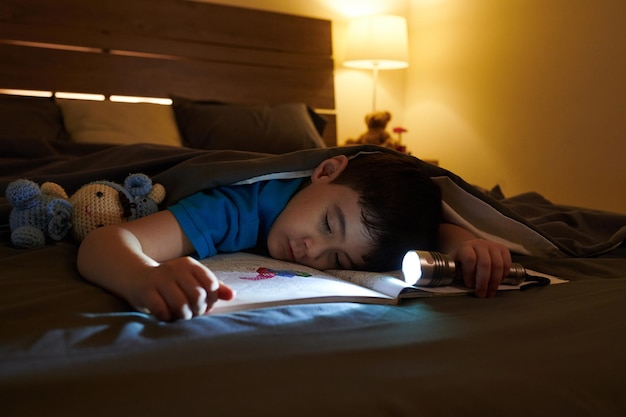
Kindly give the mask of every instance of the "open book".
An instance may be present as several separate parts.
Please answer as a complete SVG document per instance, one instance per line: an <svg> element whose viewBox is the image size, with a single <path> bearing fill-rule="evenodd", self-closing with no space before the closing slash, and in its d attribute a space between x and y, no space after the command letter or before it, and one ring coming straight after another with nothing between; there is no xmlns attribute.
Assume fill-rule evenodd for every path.
<svg viewBox="0 0 626 417"><path fill-rule="evenodd" d="M212 314L282 305L327 302L352 302L382 304L398 304L402 299L434 296L440 294L452 295L471 292L468 288L452 286L428 288L409 285L403 279L402 272L380 273L341 270L321 271L301 265L247 253L234 253L230 254L219 254L200 261L214 272L218 278L236 291L236 298L228 301L218 300L211 311ZM566 282L544 274L539 274L550 279L551 283ZM500 289L519 289L519 286L501 286Z"/></svg>

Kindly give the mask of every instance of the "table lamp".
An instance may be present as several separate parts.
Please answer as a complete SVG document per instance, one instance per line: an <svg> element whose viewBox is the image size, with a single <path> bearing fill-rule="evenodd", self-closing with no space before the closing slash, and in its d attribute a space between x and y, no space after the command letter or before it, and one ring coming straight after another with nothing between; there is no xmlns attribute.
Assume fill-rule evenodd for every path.
<svg viewBox="0 0 626 417"><path fill-rule="evenodd" d="M344 63L345 67L360 69L368 69L373 71L373 88L372 111L376 111L376 99L379 70L400 69L408 67L408 36L406 19L400 16L388 15L375 15L355 18L349 22L347 38L347 46Z"/></svg>

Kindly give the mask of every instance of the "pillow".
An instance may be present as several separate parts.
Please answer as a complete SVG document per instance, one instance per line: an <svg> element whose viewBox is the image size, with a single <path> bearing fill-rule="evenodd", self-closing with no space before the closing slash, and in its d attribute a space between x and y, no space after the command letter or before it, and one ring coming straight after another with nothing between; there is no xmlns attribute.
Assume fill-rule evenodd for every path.
<svg viewBox="0 0 626 417"><path fill-rule="evenodd" d="M21 138L52 140L59 139L67 139L68 135L63 126L62 114L60 109L51 98L9 95L0 94L0 131L3 137L10 138Z"/></svg>
<svg viewBox="0 0 626 417"><path fill-rule="evenodd" d="M316 114L303 103L290 103L270 105L239 105L205 101L194 101L178 97L171 97L173 101L173 108L177 124L185 145L192 148L209 149L225 149L280 154L308 148L324 148L325 144L316 125L323 129L326 120Z"/></svg>
<svg viewBox="0 0 626 417"><path fill-rule="evenodd" d="M175 122L171 106L149 103L135 103L63 99L55 100L61 108L66 129L73 141L85 143L99 143L120 144L149 143L174 146L182 146L182 141Z"/></svg>

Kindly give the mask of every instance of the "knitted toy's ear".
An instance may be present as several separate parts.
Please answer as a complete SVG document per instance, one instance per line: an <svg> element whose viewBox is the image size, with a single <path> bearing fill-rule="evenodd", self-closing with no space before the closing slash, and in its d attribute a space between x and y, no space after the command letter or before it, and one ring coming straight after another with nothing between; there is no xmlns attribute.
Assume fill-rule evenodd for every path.
<svg viewBox="0 0 626 417"><path fill-rule="evenodd" d="M126 179L124 183L124 187L126 191L131 197L132 202L131 207L132 215L128 218L131 220L143 217L155 213L159 210L158 205L165 199L165 188L160 184L153 184L151 179L144 174L131 174Z"/></svg>
<svg viewBox="0 0 626 417"><path fill-rule="evenodd" d="M152 187L152 181L147 175L143 174L131 174L125 179L124 183L124 187L128 192L132 196L146 196L150 191Z"/></svg>
<svg viewBox="0 0 626 417"><path fill-rule="evenodd" d="M69 198L65 190L59 185L53 182L44 182L41 186L41 192L48 195L53 196L67 200L70 199Z"/></svg>
<svg viewBox="0 0 626 417"><path fill-rule="evenodd" d="M7 187L5 193L8 202L16 209L27 209L35 207L40 202L41 191L38 185L32 181L25 179L19 179L10 183Z"/></svg>
<svg viewBox="0 0 626 417"><path fill-rule="evenodd" d="M147 196L148 197L154 201L155 203L159 204L164 200L165 196L165 189L163 185L157 183L153 185L152 189Z"/></svg>

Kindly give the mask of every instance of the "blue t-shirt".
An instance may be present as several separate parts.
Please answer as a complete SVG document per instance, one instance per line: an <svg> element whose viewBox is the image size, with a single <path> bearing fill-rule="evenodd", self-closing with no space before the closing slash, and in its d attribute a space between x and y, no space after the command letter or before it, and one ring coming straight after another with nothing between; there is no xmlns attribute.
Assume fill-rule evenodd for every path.
<svg viewBox="0 0 626 417"><path fill-rule="evenodd" d="M185 198L168 208L174 215L187 237L191 241L200 259L223 252L233 252L258 247L266 249L266 242L270 228L287 203L300 187L304 180L300 179L261 181L253 184L239 185L221 187L197 193Z"/></svg>

